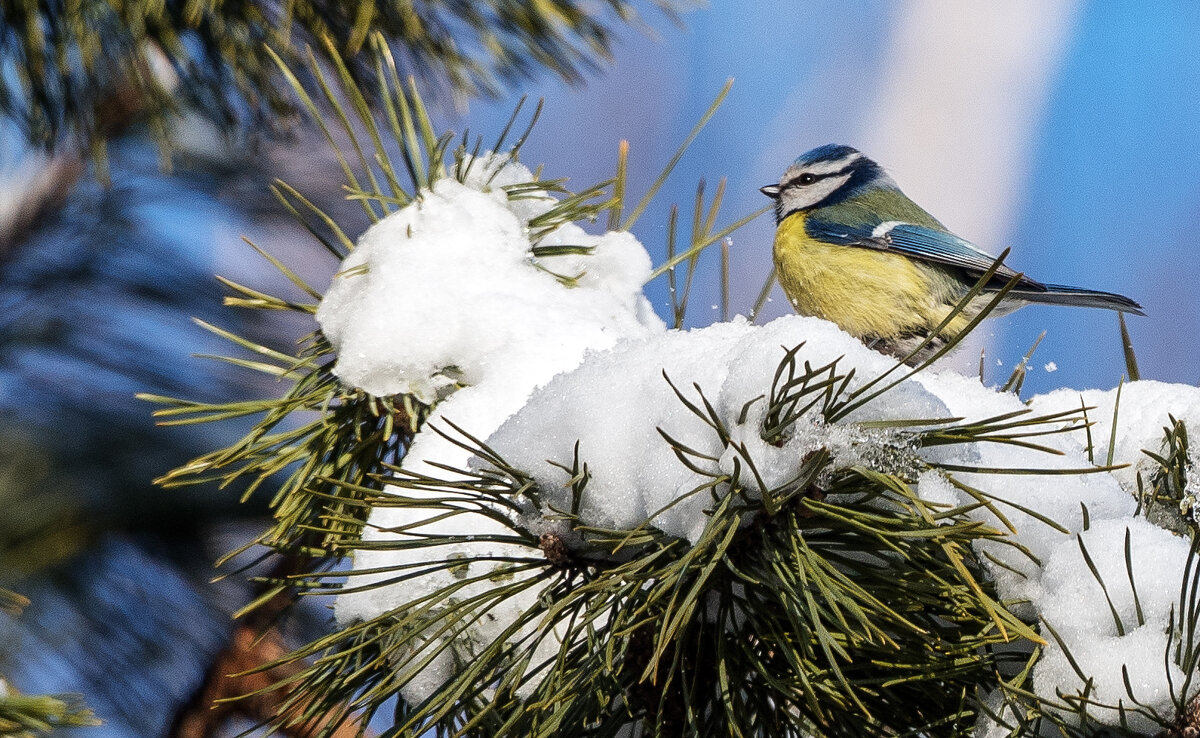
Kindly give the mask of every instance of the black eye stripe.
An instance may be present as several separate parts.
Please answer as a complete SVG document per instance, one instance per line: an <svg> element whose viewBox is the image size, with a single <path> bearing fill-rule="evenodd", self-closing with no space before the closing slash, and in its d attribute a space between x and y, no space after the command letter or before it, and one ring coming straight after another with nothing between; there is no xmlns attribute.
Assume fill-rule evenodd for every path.
<svg viewBox="0 0 1200 738"><path fill-rule="evenodd" d="M854 165L849 165L837 171L820 174L809 172L802 172L781 185L781 190L795 186L807 186L827 178L846 174L851 171ZM813 181L803 184L798 180L806 175L814 177Z"/></svg>

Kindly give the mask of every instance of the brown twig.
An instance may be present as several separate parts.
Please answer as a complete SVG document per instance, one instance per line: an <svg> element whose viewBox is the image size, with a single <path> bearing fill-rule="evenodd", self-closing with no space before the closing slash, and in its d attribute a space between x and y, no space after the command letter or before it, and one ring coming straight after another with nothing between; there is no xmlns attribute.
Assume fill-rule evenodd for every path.
<svg viewBox="0 0 1200 738"><path fill-rule="evenodd" d="M279 626L280 619L294 601L294 590L286 589L280 591L249 613L234 627L229 645L216 656L199 688L180 709L168 734L168 738L212 738L229 719L238 717L266 725L280 717L293 690L287 681L305 668L305 663L283 659L289 652ZM289 725L279 725L277 734L296 738L310 738L328 727L328 718L321 717ZM266 580L275 581L300 571L312 561L306 557L288 557L280 560ZM359 723L351 719L327 734L332 738L354 738L364 734ZM305 704L291 707L292 712L303 711Z"/></svg>

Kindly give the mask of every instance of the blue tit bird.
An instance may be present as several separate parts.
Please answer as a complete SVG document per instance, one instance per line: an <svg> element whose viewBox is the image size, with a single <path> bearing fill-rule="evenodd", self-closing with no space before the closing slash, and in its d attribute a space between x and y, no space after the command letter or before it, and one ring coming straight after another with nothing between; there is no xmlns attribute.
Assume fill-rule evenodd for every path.
<svg viewBox="0 0 1200 738"><path fill-rule="evenodd" d="M788 167L778 183L762 187L761 192L774 200L777 228L773 245L777 277L797 313L829 320L876 349L917 364L963 330L1012 277L1020 280L992 313L999 316L1031 303L1100 307L1143 316L1140 305L1129 298L1112 293L1038 282L1001 265L985 288L916 356L909 356L943 322L997 259L957 236L909 198L878 164L850 146L828 144L804 154Z"/></svg>

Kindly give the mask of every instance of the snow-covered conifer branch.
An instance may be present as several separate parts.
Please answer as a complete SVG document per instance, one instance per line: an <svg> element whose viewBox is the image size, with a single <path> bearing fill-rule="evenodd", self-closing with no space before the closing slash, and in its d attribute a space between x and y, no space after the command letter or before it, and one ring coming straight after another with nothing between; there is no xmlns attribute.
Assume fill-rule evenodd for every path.
<svg viewBox="0 0 1200 738"><path fill-rule="evenodd" d="M319 328L293 357L227 336L256 357L238 363L279 377L289 388L279 400L213 406L159 398L166 423L260 416L247 437L165 476L164 484L251 479L250 488L272 485L275 523L258 542L311 564L303 571L269 580L272 591L335 595L335 631L287 657L303 664L279 722L307 724L320 713L325 731L395 708L394 735L729 734L787 736L1088 734L1103 725L1120 733L1184 727L1196 693L1198 592L1195 547L1146 519L1177 507L1189 538L1196 487L1186 428L1200 420L1200 390L1136 381L1115 393L1058 392L1022 403L1016 374L1005 392L929 366L949 345L911 367L877 354L826 322L792 315L759 327L742 318L688 331L668 330L641 292L647 279L689 264L671 316L680 327L696 258L742 220L718 228L722 184L710 202L698 187L686 247L677 248L677 210L667 226L666 262L654 270L644 246L628 231L587 232L578 221L622 223L628 155L622 148L616 178L575 192L519 162L520 139L508 150L438 132L377 43L387 104L374 114L344 68L333 82L317 76L320 105L295 81L304 105L341 127L349 188L374 223L355 240L286 184L278 192L339 261L317 307L231 284L235 306L312 313ZM978 296L998 268L998 261L963 302Z"/></svg>

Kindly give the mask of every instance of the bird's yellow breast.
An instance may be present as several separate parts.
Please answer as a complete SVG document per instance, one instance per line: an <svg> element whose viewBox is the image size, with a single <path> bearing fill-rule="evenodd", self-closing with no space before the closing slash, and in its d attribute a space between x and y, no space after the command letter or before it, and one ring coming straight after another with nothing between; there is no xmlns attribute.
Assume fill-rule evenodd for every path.
<svg viewBox="0 0 1200 738"><path fill-rule="evenodd" d="M823 243L810 238L805 229L805 213L791 214L779 224L774 241L774 256L779 282L798 313L830 320L860 339L893 338L916 331L933 329L949 311L940 295L934 294L939 286L933 274L901 255L867 248Z"/></svg>

